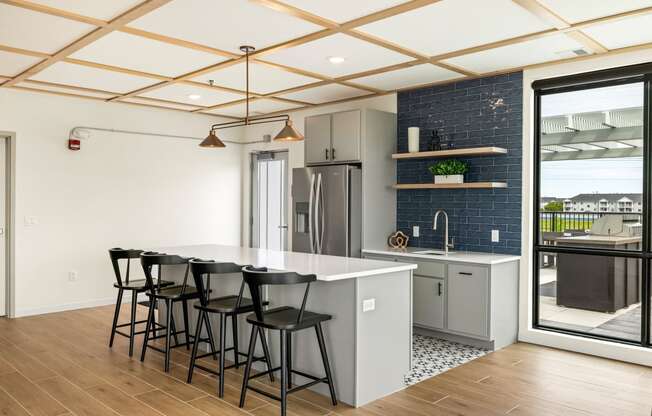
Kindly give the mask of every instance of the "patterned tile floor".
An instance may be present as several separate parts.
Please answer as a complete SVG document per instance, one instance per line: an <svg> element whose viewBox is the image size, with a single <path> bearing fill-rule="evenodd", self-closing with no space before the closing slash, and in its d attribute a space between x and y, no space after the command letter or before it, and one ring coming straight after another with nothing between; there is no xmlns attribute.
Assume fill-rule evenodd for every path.
<svg viewBox="0 0 652 416"><path fill-rule="evenodd" d="M429 378L487 354L489 351L481 348L470 346L417 334L413 335L413 368L411 372L404 376L404 381L406 385L411 385L423 380Z"/></svg>

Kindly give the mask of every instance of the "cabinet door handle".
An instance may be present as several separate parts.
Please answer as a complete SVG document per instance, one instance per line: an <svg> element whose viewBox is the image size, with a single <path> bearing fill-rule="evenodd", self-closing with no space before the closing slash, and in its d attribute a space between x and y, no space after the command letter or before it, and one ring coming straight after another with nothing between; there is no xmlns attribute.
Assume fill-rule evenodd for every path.
<svg viewBox="0 0 652 416"><path fill-rule="evenodd" d="M333 147L331 150L331 159L334 160L335 160L335 150Z"/></svg>
<svg viewBox="0 0 652 416"><path fill-rule="evenodd" d="M329 150L327 147L325 150L325 159L328 160L329 160Z"/></svg>
<svg viewBox="0 0 652 416"><path fill-rule="evenodd" d="M440 282L438 282L438 296L441 296L442 294L442 283Z"/></svg>
<svg viewBox="0 0 652 416"><path fill-rule="evenodd" d="M459 272L460 275L471 276L474 274L470 272Z"/></svg>

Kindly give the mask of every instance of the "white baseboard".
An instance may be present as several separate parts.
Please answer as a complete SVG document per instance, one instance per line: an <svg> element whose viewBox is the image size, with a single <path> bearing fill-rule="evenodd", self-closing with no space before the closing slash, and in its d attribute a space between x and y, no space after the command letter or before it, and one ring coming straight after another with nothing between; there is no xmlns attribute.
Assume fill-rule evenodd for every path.
<svg viewBox="0 0 652 416"><path fill-rule="evenodd" d="M13 317L16 318L39 315L88 308L111 305L115 305L116 300L116 296L113 297L96 299L88 301L76 302L64 304L33 308L25 308L23 309L17 308ZM127 293L123 296L122 303L127 303L131 302L131 296ZM141 294L142 300L146 300L145 294Z"/></svg>

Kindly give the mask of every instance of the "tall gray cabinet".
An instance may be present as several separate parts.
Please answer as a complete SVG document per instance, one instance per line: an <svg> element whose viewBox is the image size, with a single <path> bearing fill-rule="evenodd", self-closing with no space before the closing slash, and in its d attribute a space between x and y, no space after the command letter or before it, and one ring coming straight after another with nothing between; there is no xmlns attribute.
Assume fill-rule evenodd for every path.
<svg viewBox="0 0 652 416"><path fill-rule="evenodd" d="M315 115L305 118L305 139L304 146L306 166L337 164L355 164L361 166L362 174L362 247L374 245L379 241L385 241L395 228L396 210L396 192L391 186L396 178L396 165L390 157L396 150L397 137L396 114L372 109L355 109L345 111Z"/></svg>

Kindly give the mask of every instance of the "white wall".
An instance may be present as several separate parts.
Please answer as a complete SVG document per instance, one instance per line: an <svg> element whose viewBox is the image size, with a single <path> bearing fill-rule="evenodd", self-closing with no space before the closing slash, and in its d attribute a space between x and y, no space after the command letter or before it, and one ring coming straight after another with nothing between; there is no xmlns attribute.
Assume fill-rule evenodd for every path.
<svg viewBox="0 0 652 416"><path fill-rule="evenodd" d="M260 143L243 146L243 169L242 173L243 181L243 189L242 218L246 219L250 218L250 200L251 192L250 185L251 181L249 164L251 153L256 151L289 150L289 184L290 190L292 180L291 169L304 166L304 142L286 143L273 142L271 143ZM397 113L397 98L395 93L382 96L346 102L327 106L323 106L289 113L296 129L303 134L304 130L304 120L308 116L362 108L366 108ZM247 127L245 135L247 141L261 140L264 134L270 134L273 138L281 129L284 123L271 123ZM249 245L250 233L249 221L243 221L242 240L244 245ZM292 225L292 206L288 203L288 214L289 226L288 247L292 247L291 235Z"/></svg>
<svg viewBox="0 0 652 416"><path fill-rule="evenodd" d="M201 137L206 136L209 125L220 120L208 116L5 89L0 89L0 131L15 132L15 315L19 316L110 303L115 299L114 279L107 252L110 247L147 248L202 243L240 244L241 227L242 145L229 145L222 150L201 149L195 140L93 132L91 138L82 142L82 151L74 152L67 149L69 129L78 125L145 131ZM25 217L37 217L38 225L25 226ZM78 281L71 282L67 276L70 271L78 272ZM225 138L242 135L241 131L229 130Z"/></svg>
<svg viewBox="0 0 652 416"><path fill-rule="evenodd" d="M533 125L534 115L533 111L534 95L530 84L536 80L648 62L652 61L652 50L615 54L558 65L541 67L524 71L523 82L523 139L523 159L522 244L522 257L520 275L519 318L519 339L523 341L621 360L652 366L652 350L639 347L624 345L532 329L532 244L533 222L532 213L534 205L532 190L533 180L533 142L534 138Z"/></svg>

